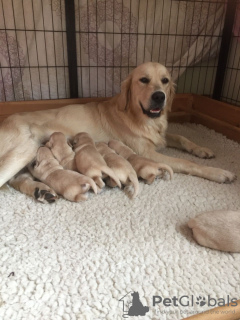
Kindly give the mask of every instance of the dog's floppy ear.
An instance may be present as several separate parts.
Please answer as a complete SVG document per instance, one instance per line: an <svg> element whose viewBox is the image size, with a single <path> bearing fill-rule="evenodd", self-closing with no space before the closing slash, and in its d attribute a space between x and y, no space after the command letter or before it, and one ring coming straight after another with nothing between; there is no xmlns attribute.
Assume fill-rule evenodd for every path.
<svg viewBox="0 0 240 320"><path fill-rule="evenodd" d="M124 111L126 110L130 99L130 91L132 79L132 75L131 74L127 77L128 78L124 80L121 85L121 92L118 100L118 104L119 110Z"/></svg>
<svg viewBox="0 0 240 320"><path fill-rule="evenodd" d="M170 86L168 95L167 100L168 111L171 111L171 109L173 101L175 94L175 82L174 84L171 80L170 82Z"/></svg>

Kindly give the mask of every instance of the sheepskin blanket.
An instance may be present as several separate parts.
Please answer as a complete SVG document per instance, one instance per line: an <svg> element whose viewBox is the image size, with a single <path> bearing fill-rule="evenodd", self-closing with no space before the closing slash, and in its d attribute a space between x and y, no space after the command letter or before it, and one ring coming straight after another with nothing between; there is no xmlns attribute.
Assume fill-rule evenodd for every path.
<svg viewBox="0 0 240 320"><path fill-rule="evenodd" d="M99 196L91 194L88 200L82 203L72 203L60 198L56 203L49 205L38 203L8 187L3 187L0 191L0 319L10 320L76 320L123 319L123 315L131 319L180 319L210 308L216 302L229 299L240 298L240 254L224 253L198 246L187 226L187 221L203 211L218 209L240 210L240 185L239 180L231 184L218 184L207 180L176 173L172 181L157 180L150 186L141 183L141 192L135 200L129 200L122 190L106 188ZM174 149L162 150L165 155L185 158L206 165L219 167L233 171L240 177L240 145L200 125L188 124L171 124L169 130L173 133L182 134L200 145L211 148L215 153L216 159L198 159L191 155ZM131 314L136 308L139 315L132 318Z"/></svg>

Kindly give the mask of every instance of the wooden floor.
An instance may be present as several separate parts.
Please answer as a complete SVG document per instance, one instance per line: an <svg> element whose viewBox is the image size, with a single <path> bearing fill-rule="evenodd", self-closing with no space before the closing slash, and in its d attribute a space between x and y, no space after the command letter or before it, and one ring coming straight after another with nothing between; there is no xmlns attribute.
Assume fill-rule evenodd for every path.
<svg viewBox="0 0 240 320"><path fill-rule="evenodd" d="M176 94L171 111L169 115L169 120L172 122L181 122L179 123L188 122L195 123L204 125L209 128L221 133L233 140L240 142L240 107L236 107L229 104L198 95L190 94ZM111 98L79 98L77 99L44 100L34 101L8 102L0 103L0 121L4 120L5 118L14 113L21 112L43 110L62 107L71 104L80 104L95 101L104 101Z"/></svg>

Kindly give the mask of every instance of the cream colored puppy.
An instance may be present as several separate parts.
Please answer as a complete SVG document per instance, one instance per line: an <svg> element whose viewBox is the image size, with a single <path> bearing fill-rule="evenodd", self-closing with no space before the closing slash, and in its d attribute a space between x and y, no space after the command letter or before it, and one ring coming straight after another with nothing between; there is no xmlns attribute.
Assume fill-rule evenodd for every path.
<svg viewBox="0 0 240 320"><path fill-rule="evenodd" d="M240 211L232 211L221 210L217 211L204 212L188 222L188 226L192 229L194 238L200 245L214 249L231 252L240 252Z"/></svg>
<svg viewBox="0 0 240 320"><path fill-rule="evenodd" d="M73 140L73 148L76 154L75 158L76 162L77 170L83 174L93 179L99 188L104 188L105 184L102 179L108 176L114 181L119 188L121 188L121 183L118 178L112 170L107 165L105 161L101 155L97 150L95 144L93 140L87 132L81 132L76 135Z"/></svg>
<svg viewBox="0 0 240 320"><path fill-rule="evenodd" d="M143 179L148 184L152 184L156 177L161 177L164 175L164 171L168 172L170 176L171 180L172 179L173 173L172 169L167 165L159 163L144 157L140 156L133 152L133 150L128 147L121 142L122 141L114 140L110 140L108 144L110 148L111 148L116 151L116 153L128 160L136 172L138 177Z"/></svg>
<svg viewBox="0 0 240 320"><path fill-rule="evenodd" d="M135 198L139 192L139 184L137 176L131 164L124 158L116 153L113 149L109 148L107 144L103 142L99 142L95 144L98 151L103 157L107 164L113 171L119 179L121 183L125 186L124 190L130 198ZM107 185L112 186L110 187L114 187L117 185L112 181L111 177L106 180Z"/></svg>
<svg viewBox="0 0 240 320"><path fill-rule="evenodd" d="M51 151L46 147L40 147L37 152L36 160L31 163L28 168L34 177L40 180L45 183L52 188L59 194L68 200L77 202L80 201L88 199L86 193L91 186L95 193L97 193L97 186L91 178L84 176L76 172L64 169L54 157Z"/></svg>
<svg viewBox="0 0 240 320"><path fill-rule="evenodd" d="M77 169L75 159L75 154L73 150L72 151L72 147L64 134L60 132L54 132L50 137L49 141L45 144L49 149L51 149L52 153L62 167L67 170L72 170L76 171Z"/></svg>

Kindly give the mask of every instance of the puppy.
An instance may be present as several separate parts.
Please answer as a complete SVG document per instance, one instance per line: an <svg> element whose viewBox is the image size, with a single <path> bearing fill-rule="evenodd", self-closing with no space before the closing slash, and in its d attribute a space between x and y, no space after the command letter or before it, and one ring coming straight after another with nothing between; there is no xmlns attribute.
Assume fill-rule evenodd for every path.
<svg viewBox="0 0 240 320"><path fill-rule="evenodd" d="M34 177L40 180L45 183L52 188L59 194L68 200L77 202L88 199L86 193L91 186L95 193L97 193L97 186L91 178L84 176L76 172L64 169L54 157L51 151L46 147L40 147L37 153L36 160L31 163L28 168Z"/></svg>
<svg viewBox="0 0 240 320"><path fill-rule="evenodd" d="M104 188L105 184L102 179L108 176L114 181L119 188L121 188L121 184L118 178L112 170L107 165L105 161L96 148L93 140L88 133L83 132L76 135L73 140L73 148L76 154L75 158L76 162L77 170L83 174L93 179L99 188Z"/></svg>
<svg viewBox="0 0 240 320"><path fill-rule="evenodd" d="M122 141L114 140L110 140L108 144L110 148L111 148L116 151L116 153L128 160L136 172L138 177L143 179L147 184L152 184L156 177L162 177L165 170L170 175L170 179L172 179L173 173L172 169L167 165L159 163L144 157L140 156L133 152L133 150L128 147L121 142Z"/></svg>
<svg viewBox="0 0 240 320"><path fill-rule="evenodd" d="M121 156L117 154L116 153L113 149L109 148L107 144L102 142L99 142L95 144L98 151L103 157L107 164L113 171L119 179L121 183L125 186L124 190L130 198L135 198L139 192L139 184L138 179L136 173L130 163L125 159ZM114 187L116 186L115 182L113 182L111 178L107 178L106 182L108 186Z"/></svg>
<svg viewBox="0 0 240 320"><path fill-rule="evenodd" d="M64 134L60 132L54 132L50 137L49 141L44 145L49 148L52 152L52 153L62 167L67 170L72 170L77 171L75 159L75 154L70 143Z"/></svg>
<svg viewBox="0 0 240 320"><path fill-rule="evenodd" d="M217 211L204 212L188 222L188 226L192 229L194 238L200 245L214 249L231 252L240 252L240 211L230 211L221 210Z"/></svg>

